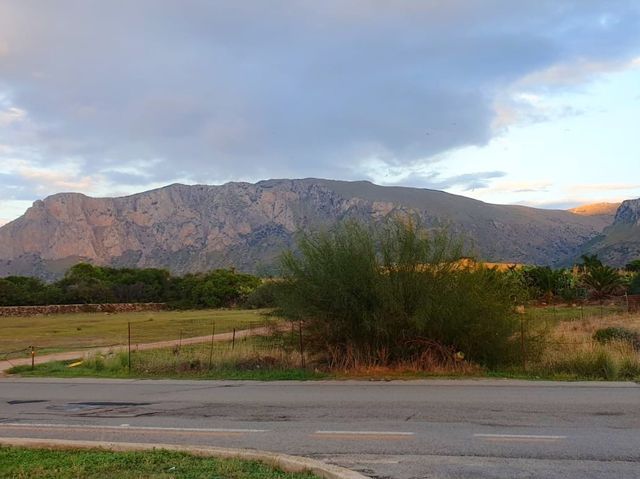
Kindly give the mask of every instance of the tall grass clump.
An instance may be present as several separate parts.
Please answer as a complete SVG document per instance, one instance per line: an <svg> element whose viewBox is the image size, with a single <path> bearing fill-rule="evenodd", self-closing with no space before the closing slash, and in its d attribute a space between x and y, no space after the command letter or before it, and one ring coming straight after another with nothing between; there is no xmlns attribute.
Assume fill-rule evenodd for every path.
<svg viewBox="0 0 640 479"><path fill-rule="evenodd" d="M437 360L454 364L463 358L488 366L494 366L508 355L518 323L514 308L516 299L522 294L519 284L511 275L461 261L464 252L462 242L446 232L429 232L419 229L411 222L398 221L375 228L354 222L343 223L331 231L301 237L297 252L286 253L282 258L283 278L276 296L280 314L289 319L303 321L307 347L327 359L331 365L345 368L376 365L392 365L404 362L412 362L421 357L427 362Z"/></svg>
<svg viewBox="0 0 640 479"><path fill-rule="evenodd" d="M637 380L640 376L640 354L626 341L612 341L604 345L597 342L590 342L568 348L549 349L540 362L534 366L531 372L545 376L579 379L628 380Z"/></svg>

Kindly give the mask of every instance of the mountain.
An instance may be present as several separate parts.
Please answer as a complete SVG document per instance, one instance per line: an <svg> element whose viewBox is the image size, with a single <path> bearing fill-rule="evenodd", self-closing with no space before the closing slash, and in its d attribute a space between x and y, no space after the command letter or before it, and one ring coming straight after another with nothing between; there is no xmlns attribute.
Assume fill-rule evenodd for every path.
<svg viewBox="0 0 640 479"><path fill-rule="evenodd" d="M633 260L640 259L640 199L624 201L619 207L616 212L613 224L606 228L603 233L587 243L583 248L583 252L587 254L597 254L601 260L609 264L617 266L623 266Z"/></svg>
<svg viewBox="0 0 640 479"><path fill-rule="evenodd" d="M294 245L296 232L325 227L347 218L376 222L397 213L418 215L423 226L430 228L448 227L455 233L461 233L472 240L480 257L487 260L520 263L559 264L578 254L583 244L599 235L610 222L602 216L584 216L565 211L489 204L468 198L433 190L399 187L381 187L365 181L351 182L314 179L296 180L269 180L256 183L229 183L218 186L176 184L131 196L116 198L92 198L78 193L61 193L35 202L22 217L0 228L0 275L28 274L50 279L58 276L71 265L79 261L118 266L164 267L180 273L232 266L244 271L256 271L273 264L281 251Z"/></svg>
<svg viewBox="0 0 640 479"><path fill-rule="evenodd" d="M614 203L602 202L591 204L583 205L570 209L569 211L575 214L587 216L604 216L609 217L612 222L618 209L621 203Z"/></svg>

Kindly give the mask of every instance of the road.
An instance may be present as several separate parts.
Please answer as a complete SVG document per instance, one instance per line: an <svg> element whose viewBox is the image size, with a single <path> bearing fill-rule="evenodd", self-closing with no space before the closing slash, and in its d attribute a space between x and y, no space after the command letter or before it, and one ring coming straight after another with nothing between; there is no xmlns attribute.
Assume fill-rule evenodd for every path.
<svg viewBox="0 0 640 479"><path fill-rule="evenodd" d="M640 385L629 383L562 383L495 380L447 380L372 382L353 381L273 382L27 379L0 379L0 436L174 443L253 448L309 456L354 469L372 477L405 479L426 478L640 478Z"/></svg>

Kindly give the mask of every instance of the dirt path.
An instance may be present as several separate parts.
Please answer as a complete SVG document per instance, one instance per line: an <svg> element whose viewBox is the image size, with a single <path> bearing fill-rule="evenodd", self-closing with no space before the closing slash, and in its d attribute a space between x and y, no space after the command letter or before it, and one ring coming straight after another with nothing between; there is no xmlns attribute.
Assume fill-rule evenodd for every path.
<svg viewBox="0 0 640 479"><path fill-rule="evenodd" d="M106 354L110 352L126 350L126 345L114 346L92 348L79 351L73 351L48 354L35 357L34 364L40 364L52 361L64 361L85 358L97 354ZM212 340L210 335L172 340L137 344L132 344L132 349L137 351L166 348L179 345L188 345L204 343ZM8 370L15 366L31 364L31 358L19 358L17 359L0 361L0 376L6 376ZM236 331L236 339L240 339L251 335L268 334L268 328L256 328ZM219 342L232 340L233 332L214 334L214 341Z"/></svg>

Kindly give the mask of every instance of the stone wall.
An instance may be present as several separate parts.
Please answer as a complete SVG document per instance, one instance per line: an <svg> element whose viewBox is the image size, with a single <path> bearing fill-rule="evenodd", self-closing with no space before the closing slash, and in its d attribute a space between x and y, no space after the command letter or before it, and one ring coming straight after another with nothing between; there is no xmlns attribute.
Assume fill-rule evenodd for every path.
<svg viewBox="0 0 640 479"><path fill-rule="evenodd" d="M60 305L32 306L20 306L0 307L0 317L19 316L49 315L56 314L91 313L95 312L112 313L155 311L167 309L167 305L163 303L115 303L113 304L82 304Z"/></svg>

